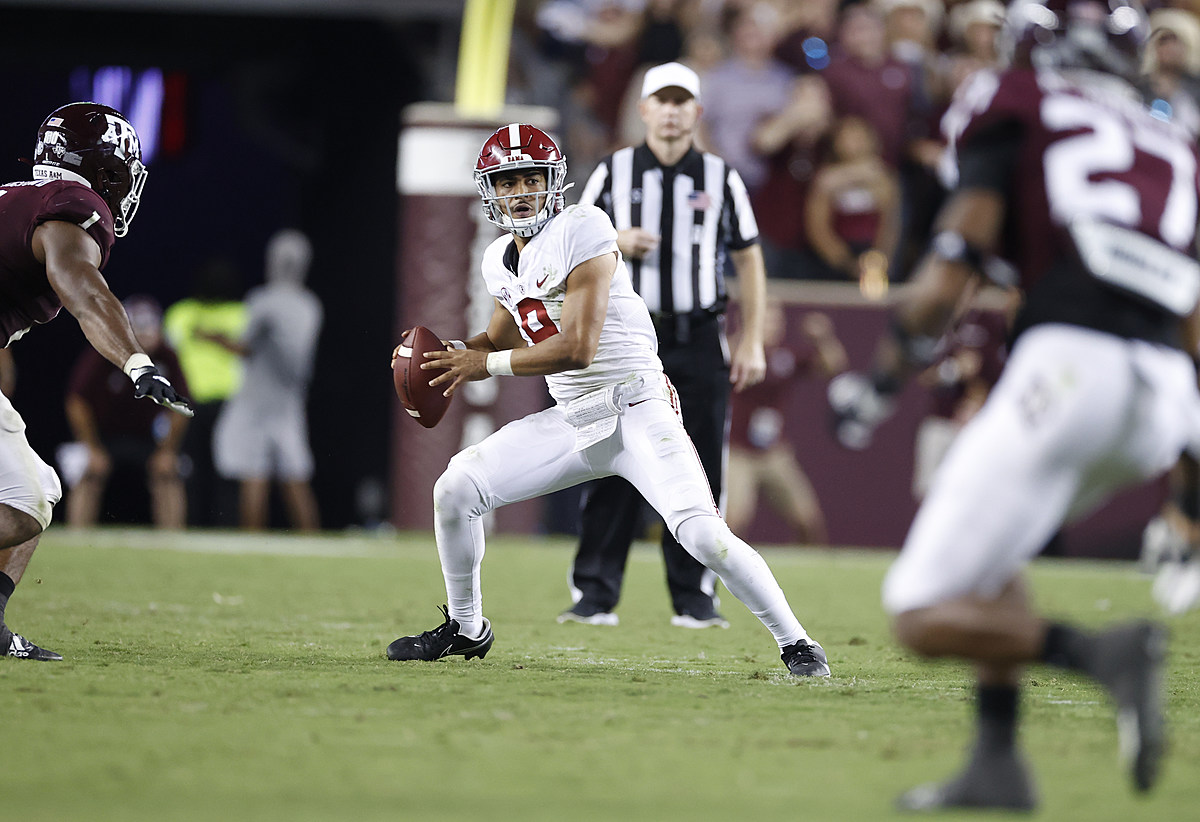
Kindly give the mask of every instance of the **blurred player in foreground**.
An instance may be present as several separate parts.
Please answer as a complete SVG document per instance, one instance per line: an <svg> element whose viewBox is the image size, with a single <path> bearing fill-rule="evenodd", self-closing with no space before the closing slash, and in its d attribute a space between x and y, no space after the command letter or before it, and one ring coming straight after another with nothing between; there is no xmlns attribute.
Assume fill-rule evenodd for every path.
<svg viewBox="0 0 1200 822"><path fill-rule="evenodd" d="M0 185L0 335L7 346L35 325L52 320L64 306L78 322L90 344L131 379L135 397L146 397L189 417L191 406L159 372L136 339L120 301L110 291L102 273L115 238L124 236L137 208L147 172L142 163L139 140L131 124L116 110L94 103L74 103L53 111L40 127L33 163L33 180ZM0 654L36 660L60 660L61 655L39 647L7 628L4 611L63 492L55 471L32 450L25 436L25 423L6 396L0 395Z"/></svg>
<svg viewBox="0 0 1200 822"><path fill-rule="evenodd" d="M544 376L556 406L516 421L456 455L434 487L435 534L448 595L446 622L433 630L395 640L386 651L392 660L436 660L452 654L483 657L495 641L490 623L483 615L479 572L484 552L483 515L499 506L544 495L592 479L616 474L625 477L654 506L684 548L716 573L724 583L773 633L789 672L797 676L829 676L823 647L808 637L762 557L730 531L718 513L698 457L680 419L676 396L657 356L655 332L645 302L636 294L617 246L617 232L601 209L579 204L564 209L566 163L553 139L531 125L513 124L499 129L484 145L474 171L487 219L509 233L487 247L481 270L496 307L486 331L465 342L453 341L421 367L449 394L468 381L495 376Z"/></svg>
<svg viewBox="0 0 1200 822"><path fill-rule="evenodd" d="M1095 632L1038 616L1027 600L1021 572L1064 522L1088 512L1119 489L1163 473L1196 441L1200 402L1192 359L1200 269L1193 255L1198 212L1197 149L1183 129L1151 117L1130 84L1148 28L1144 12L1133 0L1015 0L1008 9L1005 32L1012 47L1012 66L1001 73L979 73L963 88L943 122L956 164L952 195L937 218L934 239L877 350L873 376L843 375L829 387L842 435L880 423L903 380L923 363L972 277L1016 278L1026 297L1013 329L1015 341L999 382L947 452L882 590L899 642L926 657L956 657L976 665L978 729L964 769L947 782L914 789L901 798L901 806L915 811L967 806L1031 810L1038 802L1032 775L1017 746L1018 696L1024 664L1044 663L1087 676L1105 688L1117 707L1120 748L1137 791L1154 785L1165 744L1162 682L1166 635L1161 625L1139 620Z"/></svg>

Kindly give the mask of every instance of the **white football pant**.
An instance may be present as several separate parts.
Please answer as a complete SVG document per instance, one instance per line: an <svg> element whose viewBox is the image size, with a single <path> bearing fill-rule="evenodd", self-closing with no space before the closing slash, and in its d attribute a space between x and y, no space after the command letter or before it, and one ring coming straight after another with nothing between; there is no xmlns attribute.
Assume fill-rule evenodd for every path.
<svg viewBox="0 0 1200 822"><path fill-rule="evenodd" d="M434 489L435 534L447 589L449 612L467 635L476 635L483 625L480 567L484 552L483 515L504 505L541 496L593 479L616 474L628 479L660 514L681 546L719 576L729 590L765 624L781 647L807 636L762 556L730 531L716 509L702 466L675 410L667 400L655 398L624 407L615 434L581 451L574 452L575 430L557 406L513 422L453 457Z"/></svg>
<svg viewBox="0 0 1200 822"><path fill-rule="evenodd" d="M994 596L1043 548L1064 522L1083 516L1121 489L1169 470L1184 449L1197 447L1200 430L1200 396L1191 360L1181 351L1073 326L1041 324L1020 336L1001 378L984 405L951 446L912 525L900 555L887 574L883 588L884 607L892 615L972 594Z"/></svg>

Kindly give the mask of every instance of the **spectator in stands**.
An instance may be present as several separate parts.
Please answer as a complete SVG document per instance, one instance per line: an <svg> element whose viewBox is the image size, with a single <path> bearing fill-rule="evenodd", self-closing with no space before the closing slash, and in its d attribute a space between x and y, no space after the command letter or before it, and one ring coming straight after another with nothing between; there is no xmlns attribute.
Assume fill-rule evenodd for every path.
<svg viewBox="0 0 1200 822"><path fill-rule="evenodd" d="M939 201L940 190L933 172L941 150L939 142L927 138L934 124L911 66L892 55L887 44L885 24L880 5L863 2L846 6L842 13L837 47L832 54L829 66L821 73L829 86L837 117L858 116L869 122L877 131L883 160L901 176L901 229L891 268L894 279L904 276L927 239L927 225Z"/></svg>
<svg viewBox="0 0 1200 822"><path fill-rule="evenodd" d="M769 300L765 309L764 326L767 371L763 382L733 395L727 489L726 519L731 529L748 527L756 512L759 492L791 528L798 543L826 544L826 525L815 490L799 464L793 447L783 434L796 381L810 376L831 377L845 370L848 358L828 316L818 311L807 312L799 322L804 343L798 350L786 344L786 318L779 300Z"/></svg>
<svg viewBox="0 0 1200 822"><path fill-rule="evenodd" d="M1154 11L1150 17L1151 35L1143 56L1141 90L1154 111L1164 118L1178 122L1196 136L1200 136L1200 21L1190 12L1182 9L1168 8Z"/></svg>
<svg viewBox="0 0 1200 822"><path fill-rule="evenodd" d="M819 74L813 73L796 77L789 101L783 109L763 121L753 134L753 149L768 161L768 176L753 197L767 271L772 278L808 279L825 277L827 273L811 248L805 227L805 203L817 167L824 136L832 121L832 105L827 87Z"/></svg>
<svg viewBox="0 0 1200 822"><path fill-rule="evenodd" d="M915 105L925 111L933 110L936 100L942 97L944 84L941 75L941 58L938 45L945 8L942 0L871 0L883 17L887 46L891 55L909 67L914 81Z"/></svg>
<svg viewBox="0 0 1200 822"><path fill-rule="evenodd" d="M838 19L839 0L805 0L804 2L784 3L781 21L779 41L774 56L797 73L820 71L828 65L830 47L835 39Z"/></svg>
<svg viewBox="0 0 1200 822"><path fill-rule="evenodd" d="M129 390L128 377L89 346L81 353L72 370L65 402L67 421L79 447L81 470L64 471L64 475L77 477L67 498L67 522L73 528L95 526L103 508L109 512L139 495L129 487L118 484L122 478L144 477L149 494L150 521L158 528L182 528L186 522L186 497L180 467L180 451L189 419L154 404L139 402ZM123 302L136 338L161 371L181 392L189 389L175 352L165 343L162 334L162 310L156 300L145 296L131 296ZM121 497L104 507L105 491L110 485ZM70 450L61 451L65 468L71 464Z"/></svg>
<svg viewBox="0 0 1200 822"><path fill-rule="evenodd" d="M951 38L951 46L947 53L945 73L948 85L947 96L951 95L969 75L982 68L997 68L1000 62L998 36L1005 20L1005 6L998 0L970 0L952 7L949 18L949 31Z"/></svg>
<svg viewBox="0 0 1200 822"><path fill-rule="evenodd" d="M208 338L213 334L236 339L245 327L246 310L241 298L240 276L232 263L223 258L211 258L198 269L192 295L171 305L164 314L163 329L169 344L176 353L194 399L195 417L191 420L183 445L183 452L189 464L187 482L188 524L201 527L233 527L236 523L237 488L235 484L219 476L213 464L212 449L213 430L222 406L240 385L241 359Z"/></svg>
<svg viewBox="0 0 1200 822"><path fill-rule="evenodd" d="M247 325L239 341L216 335L209 338L245 359L245 377L241 388L224 406L214 431L214 457L220 475L240 482L241 527L259 531L269 525L269 500L272 480L279 482L290 523L296 530L313 531L319 528L318 506L310 485L314 461L308 440L306 401L324 311L318 299L304 284L313 254L309 239L298 230L286 229L275 234L268 243L266 257L266 285L253 289L247 296Z"/></svg>
<svg viewBox="0 0 1200 822"><path fill-rule="evenodd" d="M891 167L898 168L907 151L913 107L913 81L909 67L889 54L883 18L876 7L866 3L854 3L844 8L838 29L837 46L832 50L829 65L821 74L829 86L836 116L859 116L871 123L879 135L882 156Z"/></svg>
<svg viewBox="0 0 1200 822"><path fill-rule="evenodd" d="M889 260L894 251L899 229L900 190L896 172L883 161L876 132L866 120L854 115L839 120L830 137L830 160L821 165L814 176L805 208L805 221L808 240L818 256L828 278L858 281L864 272L872 269L859 263L864 254L873 253Z"/></svg>
<svg viewBox="0 0 1200 822"><path fill-rule="evenodd" d="M702 76L706 102L701 122L700 142L706 149L723 157L742 177L752 195L764 184L768 172L768 161L754 148L754 135L761 122L787 107L794 92L794 72L772 57L778 36L779 14L771 5L757 1L734 12L730 26L730 57Z"/></svg>

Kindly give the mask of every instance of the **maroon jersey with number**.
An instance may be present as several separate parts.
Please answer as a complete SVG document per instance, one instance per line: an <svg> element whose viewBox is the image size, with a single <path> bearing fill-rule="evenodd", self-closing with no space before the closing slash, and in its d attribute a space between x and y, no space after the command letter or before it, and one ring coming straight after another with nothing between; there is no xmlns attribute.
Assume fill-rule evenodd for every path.
<svg viewBox="0 0 1200 822"><path fill-rule="evenodd" d="M1026 302L1016 324L1016 333L1035 324L1052 322L1076 324L1123 336L1179 345L1177 315L1188 313L1188 293L1200 280L1193 255L1200 193L1196 147L1181 128L1154 118L1129 85L1114 77L1092 73L1080 75L1017 68L1002 73L978 72L961 90L942 122L955 164L948 181L962 188L988 188L1006 196L1007 221L1000 255L1016 267L1016 282L1026 293Z"/></svg>
<svg viewBox="0 0 1200 822"><path fill-rule="evenodd" d="M40 180L28 182L16 182L0 185L0 346L5 346L37 323L44 323L54 318L62 307L62 303L48 281L44 265L38 262L32 251L33 233L42 223L55 220L72 223L84 228L99 246L102 254L100 268L107 262L114 239L112 216L103 199L85 184L63 181Z"/></svg>

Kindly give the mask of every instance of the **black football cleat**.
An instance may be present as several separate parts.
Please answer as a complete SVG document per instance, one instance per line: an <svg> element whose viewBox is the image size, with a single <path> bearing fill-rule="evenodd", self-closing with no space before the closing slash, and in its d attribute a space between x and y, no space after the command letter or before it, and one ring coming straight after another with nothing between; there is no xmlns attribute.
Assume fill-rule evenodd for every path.
<svg viewBox="0 0 1200 822"><path fill-rule="evenodd" d="M398 638L388 646L386 653L388 659L398 661L436 661L451 655L461 655L468 659L475 657L484 658L493 645L494 637L489 621L484 619L484 632L481 638L473 639L462 636L459 632L459 622L450 618L446 606L440 607L447 621L436 628L417 635Z"/></svg>
<svg viewBox="0 0 1200 822"><path fill-rule="evenodd" d="M781 652L781 657L791 675L801 677L829 677L831 674L825 651L820 644L809 639L802 639L783 648Z"/></svg>
<svg viewBox="0 0 1200 822"><path fill-rule="evenodd" d="M1158 778L1160 762L1166 747L1163 701L1163 671L1168 631L1162 626L1146 620L1110 628L1097 636L1099 652L1088 670L1109 691L1117 707L1118 740L1122 762L1129 768L1135 789L1144 792L1152 788Z"/></svg>
<svg viewBox="0 0 1200 822"><path fill-rule="evenodd" d="M899 810L915 812L932 812L959 809L987 809L1028 812L1037 809L1037 799L1027 767L1019 756L1011 752L996 752L991 754L976 755L960 775L944 783L923 785L912 789L901 796L896 803Z"/></svg>
<svg viewBox="0 0 1200 822"><path fill-rule="evenodd" d="M64 658L58 653L37 646L18 634L13 633L8 647L5 652L5 656L40 661L60 661Z"/></svg>

